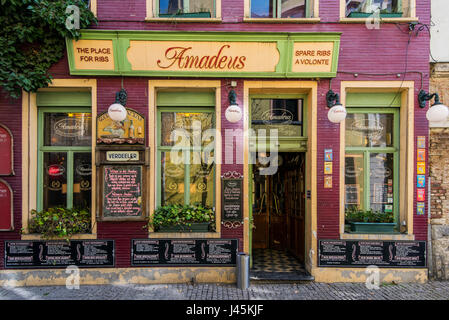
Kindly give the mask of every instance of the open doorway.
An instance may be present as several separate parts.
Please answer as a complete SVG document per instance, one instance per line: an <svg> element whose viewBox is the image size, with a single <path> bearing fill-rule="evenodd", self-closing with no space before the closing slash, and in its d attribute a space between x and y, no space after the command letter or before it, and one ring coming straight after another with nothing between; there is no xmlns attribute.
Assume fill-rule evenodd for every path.
<svg viewBox="0 0 449 320"><path fill-rule="evenodd" d="M283 152L278 154L278 171L272 175L260 175L260 168L258 164L252 166L252 211L254 228L252 232L252 267L251 271L253 275L257 274L263 278L276 279L281 275L291 277L306 275L304 267L305 233L305 152Z"/></svg>

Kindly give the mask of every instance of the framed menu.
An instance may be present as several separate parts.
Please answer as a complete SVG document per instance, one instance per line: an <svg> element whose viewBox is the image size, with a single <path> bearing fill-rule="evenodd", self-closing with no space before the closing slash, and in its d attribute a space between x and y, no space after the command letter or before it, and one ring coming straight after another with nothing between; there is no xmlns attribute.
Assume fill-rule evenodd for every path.
<svg viewBox="0 0 449 320"><path fill-rule="evenodd" d="M228 179L222 178L222 221L243 221L243 188L242 179Z"/></svg>

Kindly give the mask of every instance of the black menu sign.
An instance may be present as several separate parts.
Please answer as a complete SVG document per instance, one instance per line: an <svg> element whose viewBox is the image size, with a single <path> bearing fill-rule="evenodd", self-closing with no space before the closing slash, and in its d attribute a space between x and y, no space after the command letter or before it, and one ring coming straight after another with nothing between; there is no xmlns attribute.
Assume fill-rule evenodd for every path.
<svg viewBox="0 0 449 320"><path fill-rule="evenodd" d="M138 217L142 215L142 167L136 165L134 166L104 166L103 215L105 217Z"/></svg>
<svg viewBox="0 0 449 320"><path fill-rule="evenodd" d="M79 267L114 267L114 240L72 240L69 242L62 240L60 241L5 241L5 268L64 268L71 265L75 265Z"/></svg>
<svg viewBox="0 0 449 320"><path fill-rule="evenodd" d="M131 261L133 266L190 266L194 265L199 266L203 265L224 266L235 266L238 246L238 240L234 239L136 239L132 239Z"/></svg>
<svg viewBox="0 0 449 320"><path fill-rule="evenodd" d="M319 240L319 267L365 267L370 265L374 265L380 267L398 267L402 268L413 267L426 267L426 241L401 241L357 240L353 241L339 240Z"/></svg>
<svg viewBox="0 0 449 320"><path fill-rule="evenodd" d="M222 221L241 221L243 218L243 196L242 179L222 179Z"/></svg>

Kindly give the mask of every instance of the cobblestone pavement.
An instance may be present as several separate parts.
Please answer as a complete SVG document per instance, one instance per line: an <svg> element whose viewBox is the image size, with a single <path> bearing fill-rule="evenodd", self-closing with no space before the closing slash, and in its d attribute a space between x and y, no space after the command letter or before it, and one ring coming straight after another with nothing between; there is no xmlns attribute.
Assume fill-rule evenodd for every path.
<svg viewBox="0 0 449 320"><path fill-rule="evenodd" d="M333 284L317 283L313 282L301 284L252 283L247 290L238 289L235 285L213 284L193 284L147 285L108 285L82 286L78 289L69 290L64 286L24 287L0 287L0 300L449 300L449 282L430 281L424 284L389 284L381 285L379 289L367 289L364 284L337 283Z"/></svg>

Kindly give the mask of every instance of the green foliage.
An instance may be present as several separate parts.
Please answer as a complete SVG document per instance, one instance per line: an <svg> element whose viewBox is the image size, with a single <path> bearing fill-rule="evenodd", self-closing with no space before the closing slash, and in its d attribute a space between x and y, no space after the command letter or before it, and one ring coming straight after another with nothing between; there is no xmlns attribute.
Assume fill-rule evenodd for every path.
<svg viewBox="0 0 449 320"><path fill-rule="evenodd" d="M361 210L355 207L346 210L345 214L346 222L357 222L380 223L393 223L394 221L393 213L384 212L368 210Z"/></svg>
<svg viewBox="0 0 449 320"><path fill-rule="evenodd" d="M151 227L157 231L160 227L177 226L191 226L192 223L198 223L207 222L211 223L214 221L215 215L212 208L200 204L188 205L182 205L174 204L173 205L159 206L155 211L151 219L148 220L148 224L144 227Z"/></svg>
<svg viewBox="0 0 449 320"><path fill-rule="evenodd" d="M80 35L80 30L66 28L66 21L72 12L65 13L68 5L76 5L79 9L79 23L80 29L86 28L97 21L95 17L88 7L86 1L78 0L0 0L0 86L14 98L20 97L22 89L28 92L35 92L40 88L47 87L52 78L48 71L51 66L63 57L65 46L65 37L78 39Z"/></svg>
<svg viewBox="0 0 449 320"><path fill-rule="evenodd" d="M69 209L62 207L54 207L38 212L34 210L31 211L32 216L29 223L29 229L30 233L37 233L42 235L43 239L63 238L64 239L69 240L72 235L82 233L91 233L91 214L89 209Z"/></svg>

